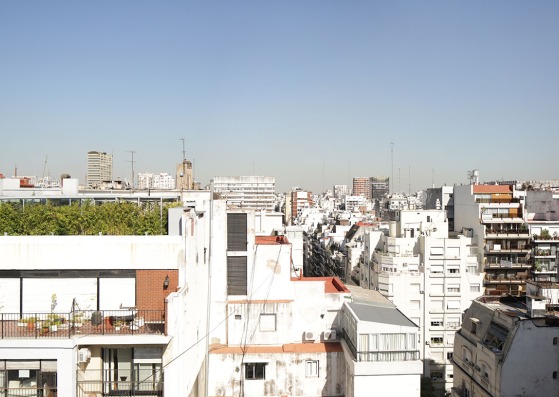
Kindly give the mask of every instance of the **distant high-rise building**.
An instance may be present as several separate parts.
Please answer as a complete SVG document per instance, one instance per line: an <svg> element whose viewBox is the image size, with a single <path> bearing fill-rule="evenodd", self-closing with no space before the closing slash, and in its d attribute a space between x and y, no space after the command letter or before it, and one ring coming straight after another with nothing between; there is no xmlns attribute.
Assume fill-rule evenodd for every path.
<svg viewBox="0 0 559 397"><path fill-rule="evenodd" d="M104 152L90 151L87 155L87 186L91 188L100 188L102 181L109 181L112 179L113 165L113 156Z"/></svg>
<svg viewBox="0 0 559 397"><path fill-rule="evenodd" d="M215 177L211 179L211 189L213 193L223 199L226 199L228 207L274 211L275 207L275 177L253 176L239 176L237 177Z"/></svg>
<svg viewBox="0 0 559 397"><path fill-rule="evenodd" d="M340 199L347 195L348 193L348 189L347 185L334 185L333 187L333 191L334 197Z"/></svg>
<svg viewBox="0 0 559 397"><path fill-rule="evenodd" d="M185 159L181 163L177 164L176 169L176 188L183 190L192 190L193 186L192 163Z"/></svg>
<svg viewBox="0 0 559 397"><path fill-rule="evenodd" d="M371 191L371 198L374 200L378 200L382 199L385 195L389 193L389 177L370 177Z"/></svg>
<svg viewBox="0 0 559 397"><path fill-rule="evenodd" d="M352 195L355 196L362 196L368 199L372 198L371 197L371 187L370 178L368 177L354 177L353 180L353 190Z"/></svg>

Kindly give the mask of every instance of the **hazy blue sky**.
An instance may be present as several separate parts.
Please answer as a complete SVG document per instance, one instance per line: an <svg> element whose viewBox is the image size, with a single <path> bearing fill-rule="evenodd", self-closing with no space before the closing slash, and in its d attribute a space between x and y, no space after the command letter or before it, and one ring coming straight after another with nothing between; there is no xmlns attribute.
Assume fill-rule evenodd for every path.
<svg viewBox="0 0 559 397"><path fill-rule="evenodd" d="M125 1L0 1L0 172L11 177L17 164L19 175L42 175L46 155L47 173L54 177L66 172L85 181L87 150L113 152L115 176L131 178L131 150L135 150L135 172L174 172L174 165L182 159L182 136L186 139L187 158L195 162L195 178L206 185L212 176L249 175L275 176L278 192L297 185L316 192L336 184L348 184L352 176L392 175L390 142L394 142L394 188L418 190L436 184L466 183L466 171L479 167L482 179L558 179L559 107L559 1L311 1Z"/></svg>

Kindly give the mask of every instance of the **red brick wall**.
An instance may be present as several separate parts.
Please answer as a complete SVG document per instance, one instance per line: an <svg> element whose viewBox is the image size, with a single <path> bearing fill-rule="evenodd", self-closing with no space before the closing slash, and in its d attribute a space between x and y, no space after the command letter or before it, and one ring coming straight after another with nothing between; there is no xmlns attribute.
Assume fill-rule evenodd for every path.
<svg viewBox="0 0 559 397"><path fill-rule="evenodd" d="M136 270L136 308L139 310L165 310L165 298L172 292L176 291L178 284L178 270ZM167 275L170 278L169 287L165 289L163 283Z"/></svg>

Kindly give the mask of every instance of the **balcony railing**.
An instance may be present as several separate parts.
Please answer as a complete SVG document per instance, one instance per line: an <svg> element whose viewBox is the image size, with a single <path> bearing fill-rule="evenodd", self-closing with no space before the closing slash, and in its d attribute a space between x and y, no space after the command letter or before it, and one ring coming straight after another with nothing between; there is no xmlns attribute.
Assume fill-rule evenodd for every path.
<svg viewBox="0 0 559 397"><path fill-rule="evenodd" d="M24 387L18 388L8 387L6 388L0 387L0 396L18 397L23 396L27 397L31 396L40 397L57 397L57 389L50 388L30 387Z"/></svg>
<svg viewBox="0 0 559 397"><path fill-rule="evenodd" d="M117 380L113 381L78 381L76 397L105 396L133 396L154 397L163 395L162 383L147 382L124 380Z"/></svg>
<svg viewBox="0 0 559 397"><path fill-rule="evenodd" d="M165 334L165 312L161 310L140 310L131 309L127 310L111 310L97 311L89 310L66 313L26 313L22 315L18 313L0 313L0 339L17 338L67 338L77 335L93 335L124 334L128 335L141 334Z"/></svg>
<svg viewBox="0 0 559 397"><path fill-rule="evenodd" d="M502 203L506 204L513 203L519 203L521 199L517 198L513 198L512 197L508 198L476 198L476 203L497 203L495 204Z"/></svg>
<svg viewBox="0 0 559 397"><path fill-rule="evenodd" d="M383 362L406 361L412 361L419 360L419 351L416 350L412 351L358 351L357 353L358 357L358 361L363 362L363 361L372 362Z"/></svg>

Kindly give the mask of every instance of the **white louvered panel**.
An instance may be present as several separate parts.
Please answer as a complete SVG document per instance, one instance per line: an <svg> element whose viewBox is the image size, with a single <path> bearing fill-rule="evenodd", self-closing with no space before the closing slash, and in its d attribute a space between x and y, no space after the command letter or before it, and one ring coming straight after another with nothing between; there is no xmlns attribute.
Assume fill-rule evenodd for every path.
<svg viewBox="0 0 559 397"><path fill-rule="evenodd" d="M0 279L0 313L19 313L20 307L20 278L13 279Z"/></svg>
<svg viewBox="0 0 559 397"><path fill-rule="evenodd" d="M53 311L57 313L67 313L71 311L74 297L81 310L95 310L97 298L97 286L95 278L58 278L54 279L50 278L31 278L23 280L23 313L47 313L51 312L52 298L56 293L56 305Z"/></svg>
<svg viewBox="0 0 559 397"><path fill-rule="evenodd" d="M135 294L136 283L135 282L135 278L102 278L100 281L100 310L117 310L126 307L134 307L136 303Z"/></svg>

